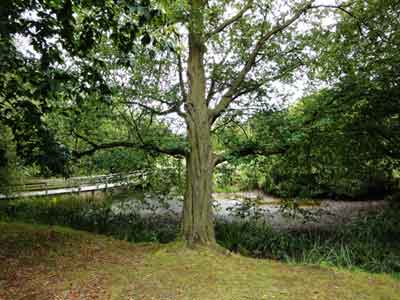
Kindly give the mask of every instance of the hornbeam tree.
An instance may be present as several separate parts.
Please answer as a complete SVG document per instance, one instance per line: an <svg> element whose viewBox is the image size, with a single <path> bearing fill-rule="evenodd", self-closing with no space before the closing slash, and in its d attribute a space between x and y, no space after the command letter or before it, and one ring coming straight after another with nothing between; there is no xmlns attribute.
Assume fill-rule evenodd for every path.
<svg viewBox="0 0 400 300"><path fill-rule="evenodd" d="M293 28L296 22L309 12L324 5L315 5L311 2L296 3L289 9L281 6L281 15L275 11L280 9L269 1L216 1L192 0L187 2L187 15L183 30L187 37L179 39L188 42L180 47L186 51L186 81L184 81L181 53L178 53L178 67L181 96L179 103L183 103L184 111L180 111L177 105L175 111L184 118L187 130L188 149L185 154L187 171L184 203L182 232L185 240L189 245L200 244L215 244L212 205L211 207L212 176L215 165L225 160L224 153L214 153L212 145L212 129L218 118L231 109L241 109L242 99L254 101L261 98L269 82L283 77L304 63L302 59L305 55L303 42L292 39L297 33ZM285 148L280 147L268 149L248 149L241 154L258 151L262 154L271 154L283 152ZM345 11L345 6L334 6Z"/></svg>
<svg viewBox="0 0 400 300"><path fill-rule="evenodd" d="M233 155L247 155L251 154L272 155L286 151L287 145L275 144L259 146L247 145L228 151L216 151L213 146L213 135L226 115L238 115L247 109L251 112L260 108L268 101L273 82L279 80L289 80L295 72L306 72L304 66L316 59L315 54L307 45L312 39L312 33L331 29L323 27L317 18L332 13L351 14L352 4L320 4L313 1L192 0L174 1L143 1L143 7L155 7L157 10L144 10L139 6L118 6L119 1L109 0L93 9L75 2L67 1L74 22L64 21L68 26L65 49L69 51L69 66L74 62L79 66L72 70L76 80L70 86L82 84L78 93L59 96L65 101L61 109L72 108L73 98L78 105L80 114L84 106L93 116L106 101L102 90L92 89L101 83L108 86L104 91L118 103L107 113L117 115L129 125L120 135L126 137L121 140L109 136L102 138L96 135L95 129L100 127L95 118L74 117L71 133L83 141L87 148L75 152L75 157L91 154L98 150L120 147L134 148L181 157L186 159L186 187L182 223L182 236L189 246L215 244L212 204L212 177L215 166ZM187 134L173 137L168 130L152 130L153 118L162 123L169 114L181 119ZM82 76L92 79L87 85L83 84ZM101 96L102 102L91 101ZM156 18L155 27L151 21ZM80 52L75 49L84 46ZM96 13L104 18L96 18ZM85 45L85 39L91 44Z"/></svg>

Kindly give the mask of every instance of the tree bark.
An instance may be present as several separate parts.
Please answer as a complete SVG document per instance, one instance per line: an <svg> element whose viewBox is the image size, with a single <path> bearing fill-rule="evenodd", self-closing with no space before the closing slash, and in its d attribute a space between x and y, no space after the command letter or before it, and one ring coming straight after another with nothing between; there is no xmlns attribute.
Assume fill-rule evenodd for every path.
<svg viewBox="0 0 400 300"><path fill-rule="evenodd" d="M187 135L190 147L190 151L186 157L186 166L187 170L186 187L183 215L183 237L189 246L193 246L197 244L206 245L211 245L215 244L215 239L211 198L212 188L212 174L214 166L211 142L211 126L209 120L209 111L206 99L206 82L203 62L205 49L204 24L203 10L204 0L191 0L191 20L189 26L189 54L187 64L188 65L187 72L189 83L189 91L185 106L186 113Z"/></svg>
<svg viewBox="0 0 400 300"><path fill-rule="evenodd" d="M189 246L194 246L198 244L209 246L215 244L215 240L213 216L211 197L212 189L212 176L213 166L210 148L210 144L203 143L204 137L200 132L192 133L191 143L193 148L186 161L187 174L186 179L186 187L184 203L183 218L183 237Z"/></svg>

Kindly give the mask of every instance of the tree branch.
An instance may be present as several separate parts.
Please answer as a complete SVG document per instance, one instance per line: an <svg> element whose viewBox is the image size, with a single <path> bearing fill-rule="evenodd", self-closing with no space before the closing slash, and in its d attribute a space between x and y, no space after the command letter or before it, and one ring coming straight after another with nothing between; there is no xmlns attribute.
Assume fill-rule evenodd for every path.
<svg viewBox="0 0 400 300"><path fill-rule="evenodd" d="M91 145L91 149L86 150L81 152L73 151L73 157L78 158L78 159L84 156L91 155L100 150L104 150L118 148L130 148L139 150L143 150L155 153L171 155L172 156L179 156L181 157L186 156L187 152L183 147L175 146L177 147L161 147L157 145L153 144L142 144L126 141L122 141L98 144L74 132L75 135Z"/></svg>
<svg viewBox="0 0 400 300"><path fill-rule="evenodd" d="M247 4L235 15L229 19L219 25L213 30L210 32L206 34L206 39L208 39L212 36L220 32L221 32L227 27L234 23L242 17L244 13L252 7L253 1L251 0L249 0Z"/></svg>
<svg viewBox="0 0 400 300"><path fill-rule="evenodd" d="M211 101L214 94L214 92L216 81L214 77L212 77L211 80L210 86L206 99L206 101L207 104L208 106Z"/></svg>
<svg viewBox="0 0 400 300"><path fill-rule="evenodd" d="M206 101L206 102L208 106L213 97L217 91L215 90L217 82L216 77L215 79L218 66L222 66L225 63L229 56L232 50L231 48L230 50L226 52L224 56L220 61L221 62L216 63L215 66L211 72L211 80L210 87L207 94Z"/></svg>
<svg viewBox="0 0 400 300"><path fill-rule="evenodd" d="M168 109L161 111L146 105L140 102L134 101L129 101L125 104L137 105L146 110L147 110L153 114L158 115L165 115L169 114L174 113L174 112L179 114L180 112L180 111L177 104L173 106Z"/></svg>
<svg viewBox="0 0 400 300"><path fill-rule="evenodd" d="M352 4L350 1L350 3L338 5L324 5L324 4L312 6L311 5L310 9L327 8L331 8L340 10L352 17L352 18L357 19L351 12L345 9L347 7L351 5Z"/></svg>
<svg viewBox="0 0 400 300"><path fill-rule="evenodd" d="M303 64L299 64L285 70L281 73L275 76L267 78L245 88L237 91L233 96L232 94L232 101L238 98L243 95L253 92L258 89L265 84L270 81L278 80L282 78L302 65Z"/></svg>
<svg viewBox="0 0 400 300"><path fill-rule="evenodd" d="M179 82L182 96L183 100L183 102L186 102L187 96L187 94L183 77L183 69L181 55L177 52L175 52L177 57L178 63L178 70Z"/></svg>
<svg viewBox="0 0 400 300"><path fill-rule="evenodd" d="M250 146L246 145L238 149L223 154L217 155L214 156L214 165L217 165L226 161L239 157L243 157L253 155L269 156L274 155L283 154L287 152L289 148L288 146L269 149L259 148L252 145Z"/></svg>

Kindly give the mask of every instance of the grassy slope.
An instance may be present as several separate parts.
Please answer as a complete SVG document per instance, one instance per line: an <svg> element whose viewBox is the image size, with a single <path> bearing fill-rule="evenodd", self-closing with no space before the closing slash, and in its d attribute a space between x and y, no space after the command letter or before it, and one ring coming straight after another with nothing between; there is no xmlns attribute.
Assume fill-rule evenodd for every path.
<svg viewBox="0 0 400 300"><path fill-rule="evenodd" d="M217 299L221 300L230 299L311 299L398 300L400 296L400 281L389 276L339 270L329 268L294 266L266 260L259 260L233 255L222 255L203 250L194 251L185 249L176 244L164 246L152 245L133 245L128 243L86 233L57 227L39 226L11 223L0 223L0 300L8 300L27 299L31 300L90 299L116 299L120 300L153 299Z"/></svg>

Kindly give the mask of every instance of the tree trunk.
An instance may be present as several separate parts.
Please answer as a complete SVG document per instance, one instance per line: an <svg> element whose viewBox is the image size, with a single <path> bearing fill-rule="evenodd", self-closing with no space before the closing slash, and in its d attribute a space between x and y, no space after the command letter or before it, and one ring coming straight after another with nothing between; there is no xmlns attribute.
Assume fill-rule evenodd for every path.
<svg viewBox="0 0 400 300"><path fill-rule="evenodd" d="M200 136L196 133L191 132L192 138L189 139L192 146L192 149L186 160L187 175L186 180L186 187L184 203L183 220L183 237L190 247L197 244L206 245L211 245L215 244L214 226L211 197L212 189L212 177L213 165L210 144L204 139L204 135ZM205 131L201 127L194 130Z"/></svg>
<svg viewBox="0 0 400 300"><path fill-rule="evenodd" d="M187 175L186 180L186 187L183 216L183 236L190 247L196 244L208 245L215 244L215 239L211 198L212 188L212 174L214 165L211 142L211 126L209 120L209 112L205 94L206 87L205 74L203 62L205 49L204 40L203 8L204 4L204 0L191 0L191 18L189 26L189 50L187 75L189 80L189 91L185 108L187 115L186 121L188 133L187 134L190 147L190 151L186 158Z"/></svg>

